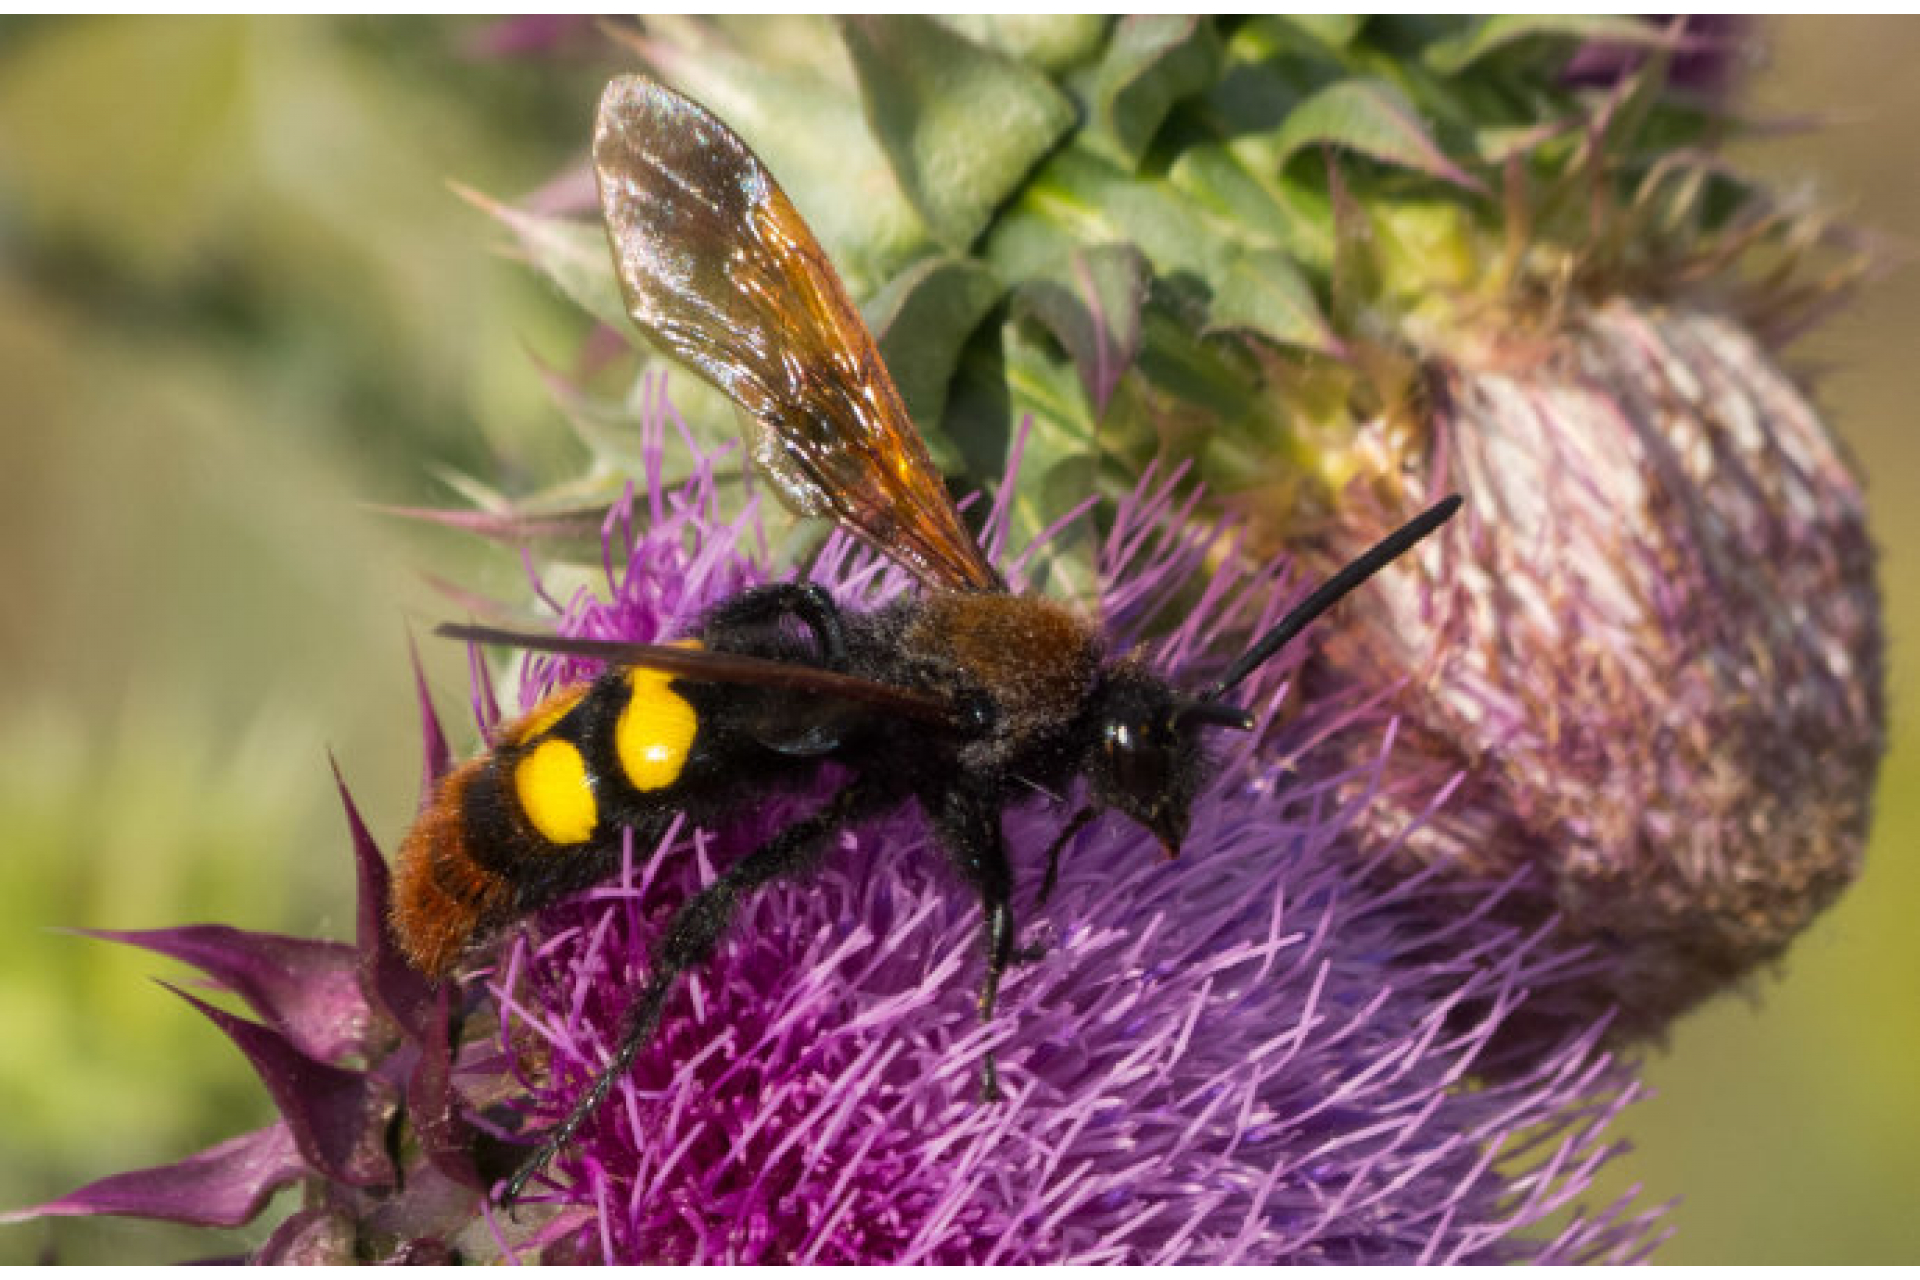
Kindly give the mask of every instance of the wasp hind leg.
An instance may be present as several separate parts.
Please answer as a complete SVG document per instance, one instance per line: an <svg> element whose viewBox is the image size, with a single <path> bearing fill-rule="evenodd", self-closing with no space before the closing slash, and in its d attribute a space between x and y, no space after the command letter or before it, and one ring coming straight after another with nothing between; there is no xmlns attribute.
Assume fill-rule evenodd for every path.
<svg viewBox="0 0 1920 1280"><path fill-rule="evenodd" d="M740 626L757 626L777 622L786 615L798 618L813 634L821 665L834 670L844 669L847 661L847 646L840 611L826 590L813 581L770 584L746 590L712 610L707 617L707 628L724 630Z"/></svg>
<svg viewBox="0 0 1920 1280"><path fill-rule="evenodd" d="M775 880L800 874L814 866L828 838L844 826L883 807L890 797L856 782L841 791L818 812L789 826L721 874L710 886L688 898L676 911L655 947L649 980L625 1015L615 1051L571 1110L509 1178L500 1202L507 1207L519 1199L527 1183L552 1161L602 1105L658 1029L668 999L681 976L708 960L724 936L742 900L751 892Z"/></svg>

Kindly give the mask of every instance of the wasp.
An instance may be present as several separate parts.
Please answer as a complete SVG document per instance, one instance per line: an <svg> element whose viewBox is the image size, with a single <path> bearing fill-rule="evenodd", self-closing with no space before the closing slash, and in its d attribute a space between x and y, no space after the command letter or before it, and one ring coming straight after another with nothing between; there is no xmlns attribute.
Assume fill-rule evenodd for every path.
<svg viewBox="0 0 1920 1280"><path fill-rule="evenodd" d="M600 1106L657 1030L679 979L714 954L744 898L771 881L803 875L844 827L917 804L954 870L980 902L985 958L978 1016L991 1020L1003 975L1016 955L1015 873L1001 829L1002 810L1037 788L1061 793L1084 778L1087 800L1047 849L1040 902L1053 890L1062 848L1104 810L1123 814L1176 856L1206 772L1205 731L1252 729L1252 716L1228 699L1234 689L1331 605L1452 517L1460 499L1441 501L1336 573L1203 690L1177 689L1136 654L1108 654L1097 627L1055 600L1011 593L963 524L851 299L815 238L764 166L732 131L703 108L647 77L622 77L607 88L598 111L592 156L616 270L634 323L655 344L720 387L746 412L753 460L797 513L827 516L908 570L922 591L871 613L841 610L821 586L803 581L756 587L717 606L685 640L665 645L616 643L460 625L439 628L451 637L605 661L598 678L556 690L443 780L400 848L391 919L406 956L429 977L446 978L471 944L613 871L622 831L657 840L676 815L713 823L776 791L804 788L831 761L852 778L821 806L742 858L679 907L663 930L609 1060L571 1110L506 1183L509 1203ZM1001 1096L991 1050L981 1062L982 1096Z"/></svg>

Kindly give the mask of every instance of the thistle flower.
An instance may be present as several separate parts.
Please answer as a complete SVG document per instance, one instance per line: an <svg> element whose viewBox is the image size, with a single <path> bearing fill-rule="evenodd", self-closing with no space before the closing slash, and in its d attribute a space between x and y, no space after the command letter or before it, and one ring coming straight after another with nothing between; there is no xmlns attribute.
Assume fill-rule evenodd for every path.
<svg viewBox="0 0 1920 1280"><path fill-rule="evenodd" d="M274 1125L172 1166L108 1179L25 1214L130 1213L197 1222L247 1221L274 1187L298 1182L304 1198L255 1257L264 1261L513 1257L623 1261L1569 1261L1640 1257L1656 1240L1657 1214L1579 1204L1596 1169L1620 1150L1607 1126L1639 1090L1592 1022L1503 1063L1500 1029L1565 997L1607 961L1502 921L1503 880L1367 876L1355 844L1358 817L1385 796L1417 813L1409 839L1446 799L1396 776L1392 724L1377 708L1332 690L1301 714L1287 704L1297 668L1281 660L1248 690L1263 727L1222 757L1180 863L1159 863L1150 839L1115 821L1082 833L1047 909L1032 906L1033 862L1061 820L1055 799L1039 796L1007 817L1028 937L1044 951L1008 978L998 1020L982 1029L972 1007L978 921L909 812L850 831L816 877L762 892L716 957L673 1002L664 1030L526 1206L506 1214L486 1207L482 1186L501 1167L503 1145L562 1114L602 1060L659 927L685 894L818 795L746 807L735 829L673 832L656 848L629 847L620 878L550 909L454 989L430 992L400 962L384 927L385 867L348 801L361 889L360 938L352 948L205 928L116 936L193 962L260 1016L258 1023L196 1001L258 1066L283 1116ZM1298 576L1230 553L1232 530L1199 531L1182 476L1154 474L1122 502L1100 547L1100 609L1116 645L1148 644L1163 667L1199 680L1300 591ZM646 491L621 503L606 527L604 592L576 594L560 621L565 632L649 641L685 628L710 604L769 573L754 515L722 517L711 458L681 439L692 473L667 482L664 413L649 424ZM809 569L848 606L870 606L905 588L899 572L836 537ZM1027 560L1004 552L1015 486L1009 482L986 520L988 548L1017 584ZM1382 749L1356 766L1323 749L1332 730L1373 733ZM997 1045L1008 1100L977 1101L978 1060ZM528 662L519 685L523 703L571 673L549 660ZM429 775L448 767L446 740L427 707ZM482 720L495 719L485 684L475 691ZM1455 905L1441 917L1421 904L1437 894ZM1154 632L1176 600L1179 625Z"/></svg>
<svg viewBox="0 0 1920 1280"><path fill-rule="evenodd" d="M1884 734L1879 606L1859 484L1779 353L1872 265L1862 237L1740 175L1714 148L1739 129L1724 92L1748 48L1739 25L1566 15L1475 19L1368 17L958 19L865 18L765 28L650 18L625 41L649 70L726 117L767 160L863 300L908 404L945 467L983 482L1000 473L1010 422L1035 420L1015 529L1030 537L1093 491L1116 499L1156 456L1188 457L1212 495L1196 518L1239 512L1255 545L1324 572L1439 489L1460 489L1480 533L1426 563L1422 588L1368 595L1327 679L1392 697L1432 778L1469 771L1446 823L1401 847L1406 861L1474 875L1528 869L1509 908L1629 957L1598 975L1588 1006L1620 1006L1619 1031L1656 1035L1677 1013L1770 960L1858 873ZM516 223L534 259L595 314L619 318L596 243L582 256L563 221ZM1408 815L1391 803L1363 825L1390 836Z"/></svg>

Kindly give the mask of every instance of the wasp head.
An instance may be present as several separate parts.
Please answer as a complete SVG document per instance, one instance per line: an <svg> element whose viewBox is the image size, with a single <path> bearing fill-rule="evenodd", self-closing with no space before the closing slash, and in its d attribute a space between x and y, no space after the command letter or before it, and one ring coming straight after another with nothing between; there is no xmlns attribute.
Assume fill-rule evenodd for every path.
<svg viewBox="0 0 1920 1280"><path fill-rule="evenodd" d="M1204 754L1199 731L1206 726L1251 728L1251 719L1242 709L1191 699L1139 667L1123 665L1109 672L1097 701L1097 732L1085 766L1095 805L1120 811L1157 838L1169 858L1177 856L1189 828L1192 802L1204 778Z"/></svg>

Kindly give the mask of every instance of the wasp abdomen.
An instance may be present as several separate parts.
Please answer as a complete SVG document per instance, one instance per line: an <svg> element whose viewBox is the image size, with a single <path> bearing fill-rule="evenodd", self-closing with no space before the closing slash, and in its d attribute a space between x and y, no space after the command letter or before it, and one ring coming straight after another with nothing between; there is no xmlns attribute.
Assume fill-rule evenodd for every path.
<svg viewBox="0 0 1920 1280"><path fill-rule="evenodd" d="M619 826L676 807L676 792L699 733L699 715L663 673L631 667L559 690L500 732L492 749L448 774L402 844L391 916L401 946L415 966L437 978L450 972L467 946L494 929L573 888L598 879Z"/></svg>
<svg viewBox="0 0 1920 1280"><path fill-rule="evenodd" d="M510 910L514 887L476 858L469 842L466 799L470 784L493 769L493 757L483 756L464 763L440 780L433 801L422 811L400 847L392 896L391 922L400 947L414 966L430 977L443 978L453 969L461 953L487 922L503 918Z"/></svg>

